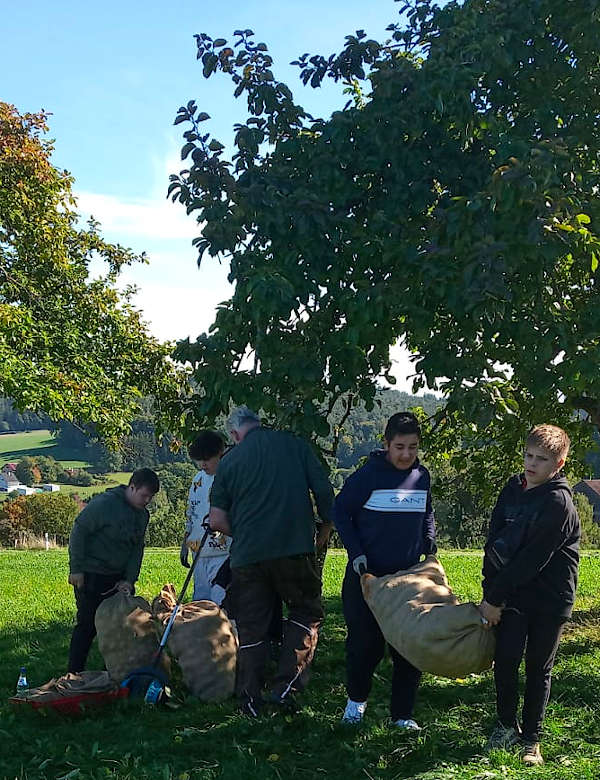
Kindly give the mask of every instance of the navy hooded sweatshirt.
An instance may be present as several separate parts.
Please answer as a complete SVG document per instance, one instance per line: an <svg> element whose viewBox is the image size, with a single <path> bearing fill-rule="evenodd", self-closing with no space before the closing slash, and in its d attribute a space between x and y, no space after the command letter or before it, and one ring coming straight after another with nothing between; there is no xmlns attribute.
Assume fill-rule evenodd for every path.
<svg viewBox="0 0 600 780"><path fill-rule="evenodd" d="M393 573L417 564L422 554L429 554L435 550L435 525L430 492L430 473L417 459L409 469L399 470L388 461L384 449L372 452L367 463L347 479L334 504L334 522L351 561L358 556L365 555L367 559L368 571L377 576Z"/></svg>

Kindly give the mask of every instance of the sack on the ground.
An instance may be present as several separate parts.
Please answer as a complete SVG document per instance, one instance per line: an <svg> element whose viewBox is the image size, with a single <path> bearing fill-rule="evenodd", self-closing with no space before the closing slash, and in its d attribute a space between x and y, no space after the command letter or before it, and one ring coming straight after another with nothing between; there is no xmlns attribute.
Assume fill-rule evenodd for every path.
<svg viewBox="0 0 600 780"><path fill-rule="evenodd" d="M442 564L431 555L422 563L403 571L381 577L365 574L361 579L363 594L376 619L387 642L419 670L448 678L461 678L469 674L481 672L491 667L495 646L494 632L484 628L477 606L472 602L460 604L450 588Z"/></svg>
<svg viewBox="0 0 600 780"><path fill-rule="evenodd" d="M181 606L173 624L167 643L168 651L175 657L180 668L184 682L192 694L203 701L217 701L231 696L234 690L237 653L237 642L234 630L225 612L212 601L205 600L186 603ZM153 602L152 610L164 630L176 603L174 586L166 584Z"/></svg>
<svg viewBox="0 0 600 780"><path fill-rule="evenodd" d="M137 668L150 665L158 646L157 634L150 606L146 600L138 596L133 596L118 592L102 602L96 611L95 620L99 648L111 678L119 683L129 674Z"/></svg>
<svg viewBox="0 0 600 780"><path fill-rule="evenodd" d="M72 697L88 694L108 693L114 691L117 687L116 683L111 679L107 671L83 671L79 673L69 673L59 678L54 678L41 686L31 689L27 695L26 699L33 702L48 703L65 700Z"/></svg>

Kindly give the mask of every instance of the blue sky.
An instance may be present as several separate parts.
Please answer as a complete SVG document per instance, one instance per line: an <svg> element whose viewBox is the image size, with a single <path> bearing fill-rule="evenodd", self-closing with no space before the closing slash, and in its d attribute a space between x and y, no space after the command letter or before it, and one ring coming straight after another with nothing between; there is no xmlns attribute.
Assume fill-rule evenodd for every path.
<svg viewBox="0 0 600 780"><path fill-rule="evenodd" d="M179 172L182 125L172 125L178 107L192 98L212 117L206 128L226 145L232 140L232 124L245 118L245 104L232 98L231 82L224 76L204 79L196 55L194 33L204 32L233 41L233 29L249 28L270 47L276 76L289 84L299 102L314 115L326 116L346 102L339 85L330 84L316 91L302 86L289 62L304 52L327 54L341 50L345 36L360 28L379 41L386 37L385 26L398 20L398 4L390 0L333 0L217 2L110 0L96 4L57 1L23 0L5 5L2 16L3 45L0 51L0 98L16 105L20 112L44 110L51 112L50 136L55 139L54 164L73 173L80 212L100 219L105 237L148 254L151 263L128 271L124 282L134 282L141 289L136 299L156 335L163 339L194 338L209 326L216 304L229 296L226 268L211 260L199 272L191 240L198 233L193 216L187 217L182 207L165 200L169 173ZM400 381L406 373L405 361L400 356L396 372Z"/></svg>

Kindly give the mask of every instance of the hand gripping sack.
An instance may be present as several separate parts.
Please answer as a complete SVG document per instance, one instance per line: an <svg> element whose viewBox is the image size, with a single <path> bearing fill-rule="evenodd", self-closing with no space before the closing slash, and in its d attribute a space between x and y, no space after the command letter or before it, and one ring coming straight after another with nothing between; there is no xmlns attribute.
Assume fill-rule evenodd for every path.
<svg viewBox="0 0 600 780"><path fill-rule="evenodd" d="M234 690L237 655L237 642L233 627L224 611L212 601L204 600L181 605L172 627L167 644L170 654L176 658L182 673L183 681L193 695L204 701L218 701L232 695ZM165 585L160 594L153 602L152 609L160 624L165 628L176 602L173 585Z"/></svg>
<svg viewBox="0 0 600 780"><path fill-rule="evenodd" d="M95 619L99 648L111 678L118 684L134 670L151 664L158 645L157 635L150 606L146 600L140 597L128 595L118 592L101 603L96 612Z"/></svg>
<svg viewBox="0 0 600 780"><path fill-rule="evenodd" d="M491 667L495 646L494 632L484 628L477 606L472 602L460 604L450 588L443 567L435 557L430 556L425 561L406 570L382 577L365 574L361 579L363 594L381 629L386 641L419 670L444 677L461 678L469 674L483 672Z"/></svg>

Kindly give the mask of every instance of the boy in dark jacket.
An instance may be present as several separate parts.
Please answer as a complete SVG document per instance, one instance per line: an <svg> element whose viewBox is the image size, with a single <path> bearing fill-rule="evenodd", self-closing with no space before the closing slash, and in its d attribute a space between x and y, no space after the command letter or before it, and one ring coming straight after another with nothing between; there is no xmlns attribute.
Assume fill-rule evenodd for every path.
<svg viewBox="0 0 600 780"><path fill-rule="evenodd" d="M520 742L522 761L529 766L543 763L539 742L542 723L551 685L551 673L563 626L573 610L578 575L580 524L569 486L561 472L571 443L565 431L553 425L538 425L528 435L524 457L524 473L512 477L503 489L493 510L483 565L483 600L479 609L490 626L496 625L496 648L494 672L497 697L498 723L488 742L488 749L505 748ZM518 695L518 670L525 652L526 680L521 730L517 721Z"/></svg>
<svg viewBox="0 0 600 780"><path fill-rule="evenodd" d="M159 481L155 472L145 467L133 473L127 486L121 485L94 497L76 518L70 537L69 546L70 571L69 582L73 586L77 608L77 621L71 639L68 671L77 673L83 670L95 633L95 613L101 602L117 590L131 594L140 571L144 548L144 537L149 518L147 505L159 489Z"/></svg>
<svg viewBox="0 0 600 780"><path fill-rule="evenodd" d="M336 499L334 509L335 524L348 553L348 561L342 591L343 609L347 627L346 654L347 688L348 700L342 720L346 723L359 723L365 711L375 669L383 657L386 642L375 618L362 595L360 577L367 570L378 577L414 566L423 554L427 555L436 553L434 516L431 503L429 471L419 463L417 456L420 436L419 422L413 414L403 412L394 415L389 419L384 433L385 449L373 452L365 465L349 477ZM412 715L421 673L390 646L389 650L393 665L391 708L391 719L397 727L410 730L420 730Z"/></svg>

